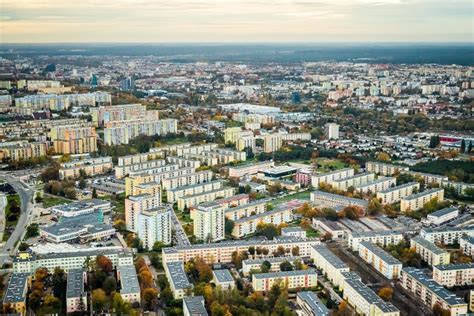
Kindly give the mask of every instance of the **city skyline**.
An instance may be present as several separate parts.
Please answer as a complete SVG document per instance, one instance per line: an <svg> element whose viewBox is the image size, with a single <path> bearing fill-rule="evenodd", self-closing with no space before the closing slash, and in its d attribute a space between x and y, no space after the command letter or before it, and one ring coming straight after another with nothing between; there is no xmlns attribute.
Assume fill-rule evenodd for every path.
<svg viewBox="0 0 474 316"><path fill-rule="evenodd" d="M171 3L160 1L155 2L126 0L114 1L105 0L99 3L92 1L82 1L78 3L59 3L49 0L24 0L12 1L0 0L0 42L7 43L126 42L152 43L241 42L263 42L267 43L284 42L473 42L473 7L470 1L458 0L447 3L443 1L407 0L334 0L303 0L299 1L287 0L268 1L228 0L217 2L208 0L178 0Z"/></svg>

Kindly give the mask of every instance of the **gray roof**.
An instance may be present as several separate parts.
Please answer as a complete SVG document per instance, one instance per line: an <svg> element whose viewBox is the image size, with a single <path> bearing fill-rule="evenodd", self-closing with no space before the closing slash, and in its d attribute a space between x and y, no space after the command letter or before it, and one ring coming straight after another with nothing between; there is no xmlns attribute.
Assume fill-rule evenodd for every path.
<svg viewBox="0 0 474 316"><path fill-rule="evenodd" d="M121 287L120 294L140 293L140 287L139 285L135 267L132 265L123 265L116 268L119 275Z"/></svg>
<svg viewBox="0 0 474 316"><path fill-rule="evenodd" d="M300 227L284 227L283 229L282 227L282 232L300 232L304 230Z"/></svg>
<svg viewBox="0 0 474 316"><path fill-rule="evenodd" d="M45 232L51 235L58 236L63 236L71 234L78 234L82 231L91 233L115 229L110 225L99 222L99 215L96 211L92 213L85 214L74 217L62 217L59 222L50 226L46 227L41 227L40 230Z"/></svg>
<svg viewBox="0 0 474 316"><path fill-rule="evenodd" d="M406 267L401 270L406 273L415 279L424 286L434 293L439 297L450 305L454 305L465 304L464 300L437 283L432 279L425 275L422 270L411 267Z"/></svg>
<svg viewBox="0 0 474 316"><path fill-rule="evenodd" d="M474 244L474 237L469 236L465 236L461 238L463 240L470 244Z"/></svg>
<svg viewBox="0 0 474 316"><path fill-rule="evenodd" d="M314 292L308 291L297 292L297 297L304 301L309 307L315 316L324 316L329 315L329 311L328 309L321 301Z"/></svg>
<svg viewBox="0 0 474 316"><path fill-rule="evenodd" d="M175 261L171 262L167 262L166 264L171 280L169 280L173 283L173 287L176 289L183 289L192 288L192 284L189 281L185 272L183 263L180 261Z"/></svg>
<svg viewBox="0 0 474 316"><path fill-rule="evenodd" d="M10 278L8 285L3 298L3 302L4 304L8 303L23 302L26 300L26 293L27 281L30 274L28 273L13 273Z"/></svg>
<svg viewBox="0 0 474 316"><path fill-rule="evenodd" d="M270 263L276 263L274 264L280 263L286 261L292 263L297 260L301 261L301 258L296 256L292 256L290 257L273 257L269 258L253 259L248 259L241 261L244 263L249 265L252 264L259 264L261 265L264 261L268 261Z"/></svg>
<svg viewBox="0 0 474 316"><path fill-rule="evenodd" d="M253 220L281 213L286 211L290 211L291 213L291 210L286 208L285 209L279 208L275 208L275 209L261 213L253 215L246 217L244 217L234 221L235 224L244 223Z"/></svg>
<svg viewBox="0 0 474 316"><path fill-rule="evenodd" d="M226 214L238 211L242 209L245 209L252 206L263 204L265 204L271 201L271 199L259 199L261 200L256 200L249 203L244 204L239 206L228 208L225 211ZM201 205L203 205L202 203Z"/></svg>
<svg viewBox="0 0 474 316"><path fill-rule="evenodd" d="M278 278L294 276L313 275L317 275L316 270L312 268L308 268L310 269L304 270L284 271L263 273L253 274L253 278L259 279L272 278Z"/></svg>
<svg viewBox="0 0 474 316"><path fill-rule="evenodd" d="M351 236L354 238L360 237L364 238L364 237L383 236L389 236L402 235L402 232L394 230L388 230L384 231L376 231L356 232L351 232Z"/></svg>
<svg viewBox="0 0 474 316"><path fill-rule="evenodd" d="M208 314L205 308L204 303L204 297L202 296L189 296L183 298L183 305L185 305L187 309L191 316L207 316Z"/></svg>
<svg viewBox="0 0 474 316"><path fill-rule="evenodd" d="M38 260L45 259L62 258L79 257L92 257L96 256L103 255L107 256L112 254L116 254L120 256L132 256L132 251L126 248L112 249L104 249L98 248L94 249L90 248L92 249L87 251L73 252L56 253L40 254L32 254L30 258L26 259L23 259L18 255L14 257L13 262L22 262Z"/></svg>
<svg viewBox="0 0 474 316"><path fill-rule="evenodd" d="M426 234L442 232L463 232L467 233L470 232L474 232L474 226L470 226L466 227L448 227L428 228L423 228L420 233L422 234L424 233Z"/></svg>
<svg viewBox="0 0 474 316"><path fill-rule="evenodd" d="M470 269L474 269L474 263L459 263L455 264L439 265L433 267L435 268L442 271L457 270L463 270Z"/></svg>
<svg viewBox="0 0 474 316"><path fill-rule="evenodd" d="M372 174L373 176L373 173L367 172L362 172L364 173L359 173L352 176L340 179L334 180L331 182L341 182L345 181L359 178L368 176Z"/></svg>
<svg viewBox="0 0 474 316"><path fill-rule="evenodd" d="M315 251L316 251L335 267L336 269L340 269L349 268L347 264L344 262L332 252L330 251L326 245L320 244L321 245L316 245L312 246Z"/></svg>
<svg viewBox="0 0 474 316"><path fill-rule="evenodd" d="M379 193L387 193L401 189L405 188L418 184L418 182L409 182L407 183L393 187L389 188L388 189L379 191Z"/></svg>
<svg viewBox="0 0 474 316"><path fill-rule="evenodd" d="M221 269L219 270L213 270L213 273L218 282L234 282L232 275L228 269Z"/></svg>
<svg viewBox="0 0 474 316"><path fill-rule="evenodd" d="M378 246L370 242L364 241L359 243L362 245L372 252L373 253L383 261L390 265L402 265L402 262L401 262L390 254Z"/></svg>
<svg viewBox="0 0 474 316"><path fill-rule="evenodd" d="M333 171L325 173L317 174L313 175L314 177L318 177L330 175L339 173L347 171L353 168L342 168L344 169L340 169Z"/></svg>
<svg viewBox="0 0 474 316"><path fill-rule="evenodd" d="M459 210L455 207L447 207L442 209L441 209L432 213L428 214L428 216L440 217L450 213L453 212L457 211Z"/></svg>
<svg viewBox="0 0 474 316"><path fill-rule="evenodd" d="M330 193L318 190L311 192L312 193L316 195L324 196L332 198L338 198L352 204L357 205L368 205L368 201L361 199L349 197L337 194Z"/></svg>
<svg viewBox="0 0 474 316"><path fill-rule="evenodd" d="M72 269L68 271L67 278L67 284L66 297L69 298L74 298L79 297L82 295L83 297L85 292L84 289L84 270L80 269Z"/></svg>
<svg viewBox="0 0 474 316"><path fill-rule="evenodd" d="M366 300L372 304L376 305L381 310L385 313L389 313L399 311L394 305L389 302L384 301L371 289L367 286L361 281L355 278L349 278L345 280L346 284L353 288L356 291Z"/></svg>
<svg viewBox="0 0 474 316"><path fill-rule="evenodd" d="M393 177L380 177L376 179L362 184L356 185L355 188L360 188L368 186L379 183L382 183L388 181L395 180L395 178Z"/></svg>
<svg viewBox="0 0 474 316"><path fill-rule="evenodd" d="M423 247L427 249L435 254L440 255L446 253L446 251L442 249L437 246L432 242L427 240L420 236L417 236L411 239L412 241L417 243Z"/></svg>
<svg viewBox="0 0 474 316"><path fill-rule="evenodd" d="M107 201L99 199L91 199L89 200L83 200L61 205L55 206L52 209L64 212L74 212L80 210L91 208L95 209L104 208L102 207L110 208L111 204L109 201Z"/></svg>
<svg viewBox="0 0 474 316"><path fill-rule="evenodd" d="M411 200L416 199L423 196L435 193L440 191L444 191L444 189L436 188L432 188L434 189L425 190L425 191L414 194L411 195L406 197L402 198L402 200Z"/></svg>

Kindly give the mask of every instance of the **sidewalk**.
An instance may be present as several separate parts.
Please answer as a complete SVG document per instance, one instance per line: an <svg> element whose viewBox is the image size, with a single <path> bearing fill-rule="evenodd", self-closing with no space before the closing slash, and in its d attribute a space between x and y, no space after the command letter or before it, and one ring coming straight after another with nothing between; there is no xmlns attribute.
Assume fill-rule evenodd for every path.
<svg viewBox="0 0 474 316"><path fill-rule="evenodd" d="M5 216L5 210L7 203L7 199L5 194L4 193L0 193L0 244L3 243L3 238L5 227L5 221L6 223Z"/></svg>

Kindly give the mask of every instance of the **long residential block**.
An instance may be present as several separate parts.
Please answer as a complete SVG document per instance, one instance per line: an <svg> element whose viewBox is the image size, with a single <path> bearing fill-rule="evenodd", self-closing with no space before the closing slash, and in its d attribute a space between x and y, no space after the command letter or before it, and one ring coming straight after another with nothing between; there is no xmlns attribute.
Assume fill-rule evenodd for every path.
<svg viewBox="0 0 474 316"><path fill-rule="evenodd" d="M315 269L310 268L306 270L286 271L254 274L252 277L252 286L255 292L266 292L270 290L274 284L279 284L282 286L284 286L290 290L300 288L311 288L317 286L317 274Z"/></svg>
<svg viewBox="0 0 474 316"><path fill-rule="evenodd" d="M311 181L311 185L315 188L319 188L320 184L323 183L331 184L333 181L342 179L350 177L354 175L354 169L350 168L343 168L345 169L341 169L334 171L330 172L321 174L316 174L312 176Z"/></svg>
<svg viewBox="0 0 474 316"><path fill-rule="evenodd" d="M417 236L411 239L411 245L420 256L425 261L431 266L449 264L450 260L450 255L448 251L442 249L437 246L432 242L427 240L420 236Z"/></svg>
<svg viewBox="0 0 474 316"><path fill-rule="evenodd" d="M462 238L466 236L470 237L474 237L474 226L468 226L464 227L452 227L430 228L425 228L421 229L420 234L421 237L434 243L440 243L448 245L459 243Z"/></svg>
<svg viewBox="0 0 474 316"><path fill-rule="evenodd" d="M449 287L471 285L474 283L474 263L461 263L457 264L440 265L433 266L433 279L438 283L444 286Z"/></svg>
<svg viewBox="0 0 474 316"><path fill-rule="evenodd" d="M366 210L368 205L368 201L364 200L331 193L326 192L317 190L310 193L310 198L311 202L317 206L324 207L334 208L338 209L343 208L349 206L356 206Z"/></svg>
<svg viewBox="0 0 474 316"><path fill-rule="evenodd" d="M358 253L360 257L388 279L399 279L402 267L402 263L397 259L387 252L378 246L370 242L359 242L359 248Z"/></svg>
<svg viewBox="0 0 474 316"><path fill-rule="evenodd" d="M235 189L232 187L223 187L221 188L205 192L187 196L181 197L177 199L177 205L179 210L182 210L186 208L190 208L198 205L201 203L213 201L219 198L228 198L235 195Z"/></svg>
<svg viewBox="0 0 474 316"><path fill-rule="evenodd" d="M348 234L348 246L354 251L358 251L360 242L367 241L375 244L379 244L384 247L388 245L392 245L400 243L403 239L403 234L398 231L371 231L369 232L352 232Z"/></svg>
<svg viewBox="0 0 474 316"><path fill-rule="evenodd" d="M400 212L415 211L421 209L425 204L429 202L433 199L435 199L439 202L442 202L444 199L444 189L433 188L435 189L424 190L426 191L421 192L402 198L400 204Z"/></svg>
<svg viewBox="0 0 474 316"><path fill-rule="evenodd" d="M367 182L363 184L355 186L356 193L357 192L363 193L365 194L370 193L374 193L388 189L395 186L396 184L396 178L392 177L380 177L372 181Z"/></svg>
<svg viewBox="0 0 474 316"><path fill-rule="evenodd" d="M295 256L288 257L282 256L280 257L263 258L255 259L247 259L242 261L242 272L244 276L248 276L252 270L255 271L260 271L262 264L266 262L270 263L270 267L269 272L277 272L281 271L280 268L280 264L287 261L292 264L296 261L300 262L302 261L301 257L293 257Z"/></svg>
<svg viewBox="0 0 474 316"><path fill-rule="evenodd" d="M367 172L378 174L385 176L392 176L401 172L402 171L408 171L409 169L408 167L404 167L402 166L385 163L371 161L367 162L366 162L365 166Z"/></svg>
<svg viewBox="0 0 474 316"><path fill-rule="evenodd" d="M417 182L410 182L397 186L393 187L377 192L376 195L377 199L379 199L382 204L393 204L399 202L401 199L409 196L420 189L420 184Z"/></svg>
<svg viewBox="0 0 474 316"><path fill-rule="evenodd" d="M311 248L311 256L317 268L321 269L326 276L328 280L332 282L336 286L342 285L343 279L342 272L350 272L349 266L345 263L324 245L320 244L321 245L316 245Z"/></svg>
<svg viewBox="0 0 474 316"><path fill-rule="evenodd" d="M207 182L211 181L214 173L210 170L206 170L204 171L194 172L174 177L167 178L162 180L162 189L167 190L174 189L179 187L192 185L195 184ZM192 167L182 167L185 168L194 168Z"/></svg>
<svg viewBox="0 0 474 316"><path fill-rule="evenodd" d="M331 184L333 188L340 190L346 191L350 187L356 187L361 186L365 184L374 180L375 178L375 174L366 172L364 173L360 173L346 178L338 179L340 180L335 180L330 183Z"/></svg>
<svg viewBox="0 0 474 316"><path fill-rule="evenodd" d="M277 226L283 223L287 223L292 221L292 210L287 208L276 208L276 209L258 214L252 215L248 217L240 218L234 222L234 227L232 232L232 236L236 238L240 238L244 236L255 232L259 224L272 224Z"/></svg>
<svg viewBox="0 0 474 316"><path fill-rule="evenodd" d="M112 157L98 157L96 158L91 158L69 162L61 163L60 167L59 172L60 179L73 179L78 178L82 176L93 176L103 174L110 172L113 168Z"/></svg>
<svg viewBox="0 0 474 316"><path fill-rule="evenodd" d="M217 180L215 181L207 182L194 184L186 186L179 187L172 189L167 190L167 203L174 203L180 198L186 197L186 196L199 194L223 188L225 182L221 180Z"/></svg>

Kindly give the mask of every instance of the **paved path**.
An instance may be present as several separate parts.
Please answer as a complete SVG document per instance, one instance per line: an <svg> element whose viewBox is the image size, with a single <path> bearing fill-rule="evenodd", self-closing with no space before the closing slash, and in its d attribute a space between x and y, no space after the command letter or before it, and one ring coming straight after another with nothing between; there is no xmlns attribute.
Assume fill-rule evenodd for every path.
<svg viewBox="0 0 474 316"><path fill-rule="evenodd" d="M172 210L171 213L171 218L172 222L175 232L176 241L178 245L182 246L191 245L191 244L174 210Z"/></svg>
<svg viewBox="0 0 474 316"><path fill-rule="evenodd" d="M0 202L0 242L1 240L2 242L5 229L6 218L5 217L5 209L7 205L7 199L5 194L1 193Z"/></svg>

